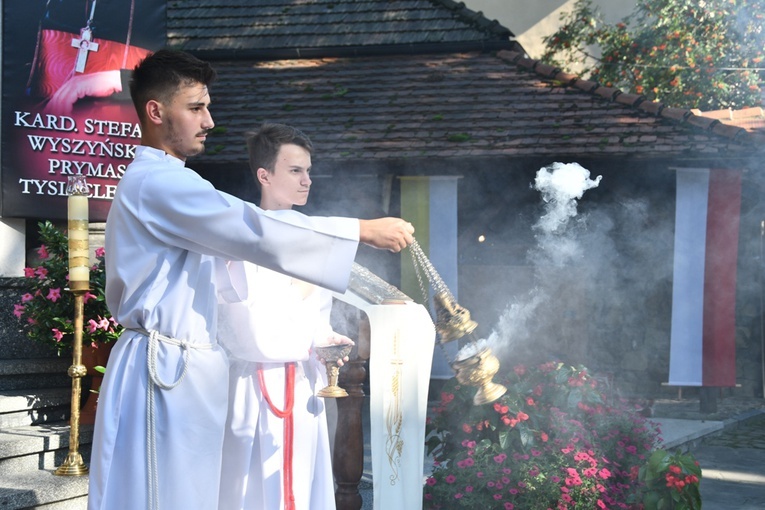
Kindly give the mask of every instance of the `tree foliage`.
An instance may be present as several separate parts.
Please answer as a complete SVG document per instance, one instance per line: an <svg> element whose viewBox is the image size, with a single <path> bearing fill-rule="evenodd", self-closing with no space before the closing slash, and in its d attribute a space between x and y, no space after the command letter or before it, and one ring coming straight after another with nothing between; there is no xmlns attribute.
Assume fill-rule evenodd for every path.
<svg viewBox="0 0 765 510"><path fill-rule="evenodd" d="M610 86L676 107L697 108L705 111L762 105L761 85L765 79L765 3L761 0L638 0L635 10L620 22L613 25L607 24L598 8L589 0L578 0L571 13L561 15L561 27L557 32L545 38L546 50L541 60L565 69L575 63L583 65L582 76L606 86Z"/></svg>

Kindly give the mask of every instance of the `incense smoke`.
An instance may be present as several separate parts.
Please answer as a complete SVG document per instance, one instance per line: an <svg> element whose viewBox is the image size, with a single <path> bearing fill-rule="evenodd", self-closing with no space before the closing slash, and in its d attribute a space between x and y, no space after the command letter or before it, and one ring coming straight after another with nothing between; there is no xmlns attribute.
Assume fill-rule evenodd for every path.
<svg viewBox="0 0 765 510"><path fill-rule="evenodd" d="M578 164L554 163L548 167L541 168L536 175L534 188L541 193L545 212L532 227L536 233L536 246L527 254L535 269L535 287L524 297L511 303L500 317L497 325L486 340L499 358L507 358L511 353L516 357L518 345L528 344L528 340L543 333L542 323L546 321L548 326L560 323L560 318L553 315L543 317L551 299L566 299L567 290L577 285L569 285L576 268L582 264L585 254L583 240L587 233L586 217L577 218L577 200L582 198L585 191L599 186L601 176L590 180L590 172ZM598 241L603 249L602 241Z"/></svg>

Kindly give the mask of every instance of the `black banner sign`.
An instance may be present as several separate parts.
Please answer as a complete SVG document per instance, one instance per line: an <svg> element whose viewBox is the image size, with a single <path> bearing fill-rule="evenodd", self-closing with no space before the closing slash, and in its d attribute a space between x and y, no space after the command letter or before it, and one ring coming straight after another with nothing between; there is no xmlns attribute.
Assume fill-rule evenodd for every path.
<svg viewBox="0 0 765 510"><path fill-rule="evenodd" d="M38 0L22 2L3 2L2 134L1 213L3 217L66 219L66 184L69 175L86 174L90 190L90 216L93 221L104 221L117 185L140 142L141 132L128 89L129 72L149 53L164 46L166 37L166 0Z"/></svg>

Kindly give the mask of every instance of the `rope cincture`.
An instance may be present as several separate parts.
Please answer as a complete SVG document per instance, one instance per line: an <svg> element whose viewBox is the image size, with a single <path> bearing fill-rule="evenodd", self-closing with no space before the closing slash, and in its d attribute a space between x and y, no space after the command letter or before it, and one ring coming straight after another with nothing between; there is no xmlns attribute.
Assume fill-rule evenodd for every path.
<svg viewBox="0 0 765 510"><path fill-rule="evenodd" d="M132 328L127 328L148 337L147 346L147 370L148 374L147 387L147 417L146 428L147 432L146 449L148 463L147 468L148 493L147 510L159 510L157 454L156 444L155 385L161 389L169 391L178 386L183 380L188 372L189 362L189 353L190 349L207 350L213 349L213 343L192 343L163 335L155 330L147 330ZM171 383L166 383L160 378L157 368L157 355L160 341L168 344L177 346L182 349L183 369L177 380Z"/></svg>

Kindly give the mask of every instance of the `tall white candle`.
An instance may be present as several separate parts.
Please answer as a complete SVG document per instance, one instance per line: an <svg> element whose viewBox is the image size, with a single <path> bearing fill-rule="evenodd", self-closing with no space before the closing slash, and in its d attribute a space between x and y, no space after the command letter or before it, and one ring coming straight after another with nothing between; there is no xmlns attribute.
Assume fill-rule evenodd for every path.
<svg viewBox="0 0 765 510"><path fill-rule="evenodd" d="M81 220L88 221L88 197L85 195L75 194L68 197L68 218L70 221L75 220Z"/></svg>
<svg viewBox="0 0 765 510"><path fill-rule="evenodd" d="M89 246L88 205L87 186L84 176L71 176L68 185L70 195L68 199L68 229L69 251L69 285L72 290L87 290L89 286Z"/></svg>

